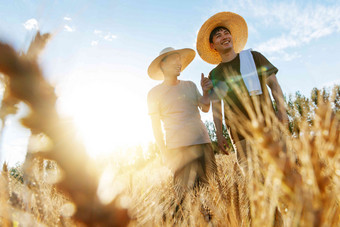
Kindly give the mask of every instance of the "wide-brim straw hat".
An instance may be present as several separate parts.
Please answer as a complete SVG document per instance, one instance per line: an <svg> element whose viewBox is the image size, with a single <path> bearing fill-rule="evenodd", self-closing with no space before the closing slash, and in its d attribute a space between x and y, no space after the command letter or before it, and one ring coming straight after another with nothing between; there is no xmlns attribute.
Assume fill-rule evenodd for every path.
<svg viewBox="0 0 340 227"><path fill-rule="evenodd" d="M203 24L198 33L196 47L198 53L203 60L211 64L218 64L222 61L221 57L217 51L213 49L211 49L209 39L211 32L217 27L221 26L226 28L231 32L234 50L238 54L245 46L247 41L248 35L248 28L246 22L243 17L235 13L229 12L221 12L216 14L211 17Z"/></svg>
<svg viewBox="0 0 340 227"><path fill-rule="evenodd" d="M167 56L172 54L177 53L181 56L181 63L182 67L181 68L181 72L188 66L195 57L196 53L193 49L187 48L181 49L177 49L177 50L171 47L167 47L161 51L158 57L153 60L148 69L148 75L153 79L158 80L162 80L164 79L164 75L160 67L160 62Z"/></svg>

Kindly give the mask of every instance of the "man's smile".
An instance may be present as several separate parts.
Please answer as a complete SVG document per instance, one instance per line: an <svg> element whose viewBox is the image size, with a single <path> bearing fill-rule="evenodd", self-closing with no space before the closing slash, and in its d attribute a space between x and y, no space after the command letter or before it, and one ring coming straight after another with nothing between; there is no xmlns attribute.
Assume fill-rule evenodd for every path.
<svg viewBox="0 0 340 227"><path fill-rule="evenodd" d="M231 40L229 39L223 41L222 40L221 45L229 44Z"/></svg>

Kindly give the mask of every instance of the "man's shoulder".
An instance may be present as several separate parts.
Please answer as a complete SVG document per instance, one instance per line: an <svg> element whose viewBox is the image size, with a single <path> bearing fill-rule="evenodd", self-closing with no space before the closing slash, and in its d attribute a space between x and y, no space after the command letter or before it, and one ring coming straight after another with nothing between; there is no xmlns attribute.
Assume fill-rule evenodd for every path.
<svg viewBox="0 0 340 227"><path fill-rule="evenodd" d="M264 57L263 54L257 51L251 50L251 52L254 58L255 57Z"/></svg>
<svg viewBox="0 0 340 227"><path fill-rule="evenodd" d="M255 61L257 62L257 61L261 62L265 61L269 61L267 59L261 52L255 51L252 50L251 52Z"/></svg>
<svg viewBox="0 0 340 227"><path fill-rule="evenodd" d="M193 81L189 80L181 80L181 83L184 85L195 85L195 83Z"/></svg>
<svg viewBox="0 0 340 227"><path fill-rule="evenodd" d="M154 96L158 94L162 90L163 84L161 83L157 85L150 89L148 93L148 97Z"/></svg>
<svg viewBox="0 0 340 227"><path fill-rule="evenodd" d="M215 77L220 74L222 66L220 65L222 64L218 64L217 66L212 69L209 73L209 79L212 79L210 78Z"/></svg>
<svg viewBox="0 0 340 227"><path fill-rule="evenodd" d="M260 68L265 68L265 71L270 75L274 73L275 75L278 71L278 70L263 54L257 51L251 51L252 54L257 68L259 69Z"/></svg>
<svg viewBox="0 0 340 227"><path fill-rule="evenodd" d="M182 88L186 90L191 91L194 89L197 89L197 87L195 83L193 81L189 80L181 80L181 84Z"/></svg>

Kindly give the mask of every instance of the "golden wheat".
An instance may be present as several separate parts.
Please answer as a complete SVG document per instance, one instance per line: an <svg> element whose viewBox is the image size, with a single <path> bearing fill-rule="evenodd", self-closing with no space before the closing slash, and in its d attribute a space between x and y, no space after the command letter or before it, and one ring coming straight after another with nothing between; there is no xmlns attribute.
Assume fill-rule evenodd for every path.
<svg viewBox="0 0 340 227"><path fill-rule="evenodd" d="M234 88L247 107L250 119L237 112L227 111L229 123L237 127L240 132L247 140L247 160L245 166L240 167L234 152L229 155L216 154L218 173L215 179L210 179L210 186L188 192L182 203L177 207L173 185L173 177L169 169L162 165L159 157L155 156L147 160L124 166L116 166L109 162L100 177L94 169L92 162L86 155L83 145L74 142L75 134L65 129L70 125L65 125L58 115L55 108L56 97L53 87L46 82L36 61L50 36L38 33L32 43L28 53L20 55L9 45L0 43L0 72L4 74L1 78L5 91L0 110L0 116L3 123L8 115L16 112L16 104L22 100L30 107L31 113L21 122L32 131L32 139L42 146L37 146L38 151L47 150L43 153L30 151L23 166L9 170L5 164L0 177L0 226L7 226L175 226L340 226L339 198L340 194L340 129L339 112L334 111L334 106L338 108L340 88L336 85L331 97L319 92L313 96L313 101L299 96L296 102L287 105L290 116L290 127L280 122L271 106L271 99L262 104L255 98L249 98L241 88ZM43 139L48 142L43 150Z"/></svg>

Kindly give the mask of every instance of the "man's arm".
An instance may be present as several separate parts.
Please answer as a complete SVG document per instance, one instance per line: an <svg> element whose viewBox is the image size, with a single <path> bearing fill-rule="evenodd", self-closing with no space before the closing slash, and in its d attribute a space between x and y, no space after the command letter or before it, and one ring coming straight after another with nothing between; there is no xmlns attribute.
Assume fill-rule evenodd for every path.
<svg viewBox="0 0 340 227"><path fill-rule="evenodd" d="M226 139L223 135L222 122L222 109L221 100L217 101L212 102L212 104L213 120L215 125L216 131L216 135L219 148L226 154L228 155L229 154L227 150L226 150L224 146L228 147L228 144Z"/></svg>
<svg viewBox="0 0 340 227"><path fill-rule="evenodd" d="M288 122L288 116L286 110L286 106L285 108L283 93L281 88L278 82L275 74L272 74L266 78L266 82L269 87L270 87L272 94L273 97L276 103L278 111L277 116L279 120L283 123L287 124Z"/></svg>
<svg viewBox="0 0 340 227"><path fill-rule="evenodd" d="M204 112L208 112L210 108L210 103L209 92L211 88L212 90L212 83L209 78L204 77L204 75L202 72L201 77L201 85L203 92L203 96L200 97L199 101L201 109Z"/></svg>
<svg viewBox="0 0 340 227"><path fill-rule="evenodd" d="M151 116L151 120L152 124L153 132L156 142L157 145L160 150L162 159L163 162L164 160L166 150L166 148L164 140L164 135L162 130L161 123L159 116Z"/></svg>
<svg viewBox="0 0 340 227"><path fill-rule="evenodd" d="M203 96L201 97L200 97L199 101L202 112L206 112L205 113L209 111L210 107L210 100L208 94L208 92L203 92Z"/></svg>

